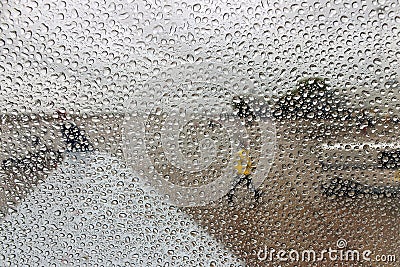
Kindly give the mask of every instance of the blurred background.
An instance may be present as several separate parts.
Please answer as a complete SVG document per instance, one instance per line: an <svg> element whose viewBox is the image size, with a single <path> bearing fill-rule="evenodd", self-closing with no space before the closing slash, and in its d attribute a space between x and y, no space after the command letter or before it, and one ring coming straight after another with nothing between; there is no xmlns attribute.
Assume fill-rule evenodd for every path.
<svg viewBox="0 0 400 267"><path fill-rule="evenodd" d="M0 6L0 156L2 167L0 171L0 265L61 265L206 266L334 266L335 262L266 262L256 254L267 246L279 250L336 248L338 239L346 239L346 249L372 250L375 262L357 261L340 261L341 266L398 266L398 261L376 262L376 255L395 255L400 258L399 220L400 146L399 134L400 114L400 3L394 0L332 1L133 1L125 0L67 1L1 1ZM158 133L174 138L152 122L151 113L161 117L167 109L183 114L206 107L214 105L240 120L247 132L243 134L250 152L250 165L270 159L268 167L245 177L255 182L261 196L255 198L252 189L245 184L232 184L235 196L232 201L224 196L204 205L179 207L149 185L147 178L151 174L166 180L177 177L194 187L202 179L217 179L221 169L234 167L224 161L235 162L235 151L224 151L216 146L201 150L201 140L179 133L175 139L189 138L185 149L167 147L157 138ZM209 177L197 176L180 165L165 167L168 160L186 150L189 159L198 156L191 150L212 152L223 164L208 165ZM257 144L266 145L258 137L266 118L274 124L273 149L267 156ZM203 89L208 86L216 92L213 99L207 100ZM216 129L207 124L201 133L205 136ZM233 148L236 140L228 130L225 134ZM239 105L231 105L234 97L242 99ZM181 121L191 129L193 122ZM167 150L171 158L164 159Z"/></svg>

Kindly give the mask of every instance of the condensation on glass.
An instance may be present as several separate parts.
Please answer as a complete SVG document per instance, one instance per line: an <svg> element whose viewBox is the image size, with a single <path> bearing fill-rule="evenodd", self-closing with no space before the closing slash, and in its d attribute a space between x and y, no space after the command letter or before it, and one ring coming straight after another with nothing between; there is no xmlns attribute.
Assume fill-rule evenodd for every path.
<svg viewBox="0 0 400 267"><path fill-rule="evenodd" d="M0 4L0 266L267 266L334 266L339 265L398 266L400 259L399 219L400 171L400 3L394 0L325 1L108 1L6 1Z"/></svg>

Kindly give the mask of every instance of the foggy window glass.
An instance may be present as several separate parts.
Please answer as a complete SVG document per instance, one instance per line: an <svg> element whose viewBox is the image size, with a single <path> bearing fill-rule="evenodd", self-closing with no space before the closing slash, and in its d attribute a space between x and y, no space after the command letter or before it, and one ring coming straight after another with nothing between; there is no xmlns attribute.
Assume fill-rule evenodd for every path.
<svg viewBox="0 0 400 267"><path fill-rule="evenodd" d="M395 0L329 1L188 1L94 0L30 1L4 0L0 5L0 266L399 266L400 258L400 138L400 2Z"/></svg>

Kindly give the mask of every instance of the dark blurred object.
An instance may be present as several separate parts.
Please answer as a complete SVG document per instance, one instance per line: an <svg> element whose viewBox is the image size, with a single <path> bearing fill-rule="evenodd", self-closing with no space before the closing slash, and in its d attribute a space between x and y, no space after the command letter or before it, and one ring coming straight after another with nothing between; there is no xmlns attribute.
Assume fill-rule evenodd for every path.
<svg viewBox="0 0 400 267"><path fill-rule="evenodd" d="M304 79L299 81L297 86L294 90L275 100L273 104L273 115L275 118L284 120L287 119L291 120L306 119L330 119L339 118L343 120L350 117L351 112L343 108L342 100L334 95L334 94L330 89L325 79L316 77Z"/></svg>
<svg viewBox="0 0 400 267"><path fill-rule="evenodd" d="M394 151L388 151L380 152L378 156L378 163L381 168L386 169L396 169L394 170L400 169L400 150L396 150Z"/></svg>
<svg viewBox="0 0 400 267"><path fill-rule="evenodd" d="M38 136L32 135L33 136L28 136L24 139L29 140L28 147L30 151L25 152L25 155L20 157L12 157L2 160L2 169L5 171L14 172L14 171L35 172L41 172L50 170L56 168L58 163L60 163L62 159L62 155L61 152L50 149L46 144L42 142Z"/></svg>
<svg viewBox="0 0 400 267"><path fill-rule="evenodd" d="M256 118L254 111L250 106L250 100L248 97L244 96L240 95L242 96L235 96L232 101L232 105L234 110L240 118L246 119L246 121L254 121Z"/></svg>
<svg viewBox="0 0 400 267"><path fill-rule="evenodd" d="M94 149L92 144L91 144L86 136L84 131L80 130L78 126L71 122L66 122L61 125L61 132L67 146L66 149L67 151L76 152L86 152L93 151Z"/></svg>
<svg viewBox="0 0 400 267"><path fill-rule="evenodd" d="M30 152L25 157L19 158L15 158L13 157L3 160L2 165L3 170L7 171L24 170L24 172L41 172L46 170L48 171L57 167L58 163L60 163L62 159L62 155L60 151L47 150L39 151L34 153Z"/></svg>
<svg viewBox="0 0 400 267"><path fill-rule="evenodd" d="M6 199L2 214L0 206L0 219L6 214L9 207L11 207L20 201L41 181L45 180L51 173L63 160L63 154L59 151L55 150L38 137L33 135L28 135L18 140L14 140L16 145L20 145L23 147L22 151L19 155L6 158L2 162L1 170L2 174L2 180L0 183L0 189L3 190L5 199Z"/></svg>
<svg viewBox="0 0 400 267"><path fill-rule="evenodd" d="M346 179L336 178L322 185L321 187L323 194L327 196L346 197L362 197L368 195L372 195L384 197L389 197L396 198L400 196L399 188L394 187L390 186L370 186Z"/></svg>
<svg viewBox="0 0 400 267"><path fill-rule="evenodd" d="M332 195L339 196L350 197L357 196L363 193L363 186L359 183L349 180L342 179L338 178L332 180L327 183L322 185L322 190L325 195L330 196L334 196Z"/></svg>

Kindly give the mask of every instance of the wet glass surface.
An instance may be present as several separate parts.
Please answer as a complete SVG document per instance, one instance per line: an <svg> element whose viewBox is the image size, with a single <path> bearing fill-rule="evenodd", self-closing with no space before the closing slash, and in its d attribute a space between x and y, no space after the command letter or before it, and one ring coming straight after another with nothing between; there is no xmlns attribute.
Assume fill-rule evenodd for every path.
<svg viewBox="0 0 400 267"><path fill-rule="evenodd" d="M400 259L400 202L400 5L398 1L220 1L68 1L1 1L0 9L0 266L398 266Z"/></svg>

